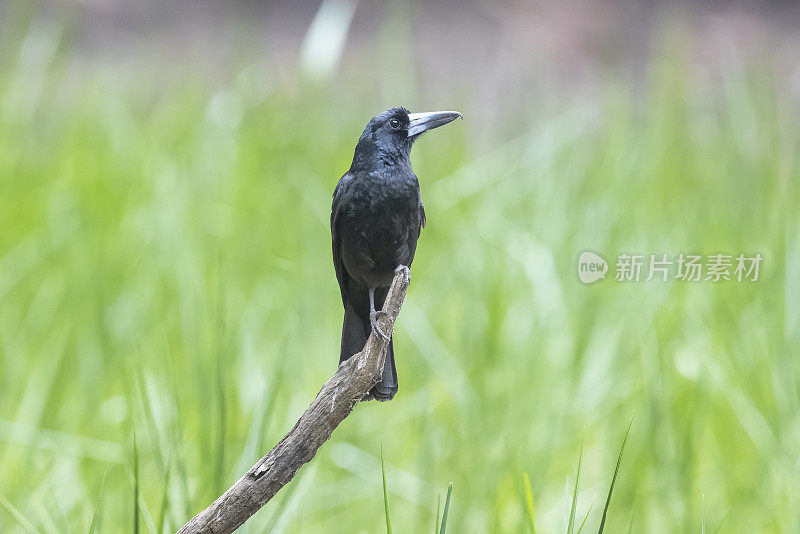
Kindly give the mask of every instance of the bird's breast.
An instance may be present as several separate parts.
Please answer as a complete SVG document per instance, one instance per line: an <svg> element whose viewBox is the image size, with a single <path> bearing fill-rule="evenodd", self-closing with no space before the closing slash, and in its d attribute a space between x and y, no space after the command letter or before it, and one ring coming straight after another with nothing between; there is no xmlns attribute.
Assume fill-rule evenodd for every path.
<svg viewBox="0 0 800 534"><path fill-rule="evenodd" d="M341 222L341 230L343 259L348 270L353 275L372 285L388 285L395 269L398 265L408 263L413 245L410 241L416 242L419 232L421 218L418 186L399 184L373 183L366 187L359 188L357 194L351 195L342 207L344 216Z"/></svg>

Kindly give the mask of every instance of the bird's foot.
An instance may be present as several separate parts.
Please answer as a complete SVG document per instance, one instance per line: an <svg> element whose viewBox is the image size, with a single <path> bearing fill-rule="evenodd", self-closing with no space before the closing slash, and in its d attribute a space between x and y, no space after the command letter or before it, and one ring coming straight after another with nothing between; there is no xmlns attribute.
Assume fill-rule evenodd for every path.
<svg viewBox="0 0 800 534"><path fill-rule="evenodd" d="M370 313L370 322L372 330L377 335L386 341L390 341L390 336L386 335L380 327L378 323L378 317L386 313L386 312L381 310Z"/></svg>
<svg viewBox="0 0 800 534"><path fill-rule="evenodd" d="M405 285L409 285L410 284L411 276L409 267L408 267L404 265L400 265L395 269L395 273L402 273L404 277L404 281Z"/></svg>

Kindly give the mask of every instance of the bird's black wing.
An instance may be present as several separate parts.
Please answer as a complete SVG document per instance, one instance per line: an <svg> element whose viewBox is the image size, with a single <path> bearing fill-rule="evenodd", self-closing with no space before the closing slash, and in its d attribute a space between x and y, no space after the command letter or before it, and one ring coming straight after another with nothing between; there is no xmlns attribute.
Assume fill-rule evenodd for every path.
<svg viewBox="0 0 800 534"><path fill-rule="evenodd" d="M347 173L340 178L335 189L333 197L331 215L331 230L333 261L337 279L339 285L343 303L346 303L348 291L348 275L345 269L341 253L341 235L338 226L342 210L342 199L352 177Z"/></svg>
<svg viewBox="0 0 800 534"><path fill-rule="evenodd" d="M418 239L421 234L421 230L426 226L426 215L420 193L419 196L419 209L418 218L415 224L410 225L407 236L405 246L398 250L397 261L403 265L410 266L413 261L415 255Z"/></svg>
<svg viewBox="0 0 800 534"><path fill-rule="evenodd" d="M340 358L340 363L362 350L369 334L368 304L368 297L364 289L353 283L351 278L345 267L342 255L342 230L341 226L345 213L349 191L353 177L349 174L345 174L339 181L334 192L331 215L331 227L333 262L341 293L344 310Z"/></svg>

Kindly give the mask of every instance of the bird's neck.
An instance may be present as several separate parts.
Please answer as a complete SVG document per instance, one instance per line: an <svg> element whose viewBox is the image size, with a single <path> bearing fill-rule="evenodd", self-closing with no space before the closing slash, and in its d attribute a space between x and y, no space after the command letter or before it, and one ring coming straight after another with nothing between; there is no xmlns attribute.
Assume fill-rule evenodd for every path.
<svg viewBox="0 0 800 534"><path fill-rule="evenodd" d="M369 145L358 142L351 167L351 171L373 171L382 168L393 169L398 168L400 169L411 168L409 153L406 147L382 146Z"/></svg>

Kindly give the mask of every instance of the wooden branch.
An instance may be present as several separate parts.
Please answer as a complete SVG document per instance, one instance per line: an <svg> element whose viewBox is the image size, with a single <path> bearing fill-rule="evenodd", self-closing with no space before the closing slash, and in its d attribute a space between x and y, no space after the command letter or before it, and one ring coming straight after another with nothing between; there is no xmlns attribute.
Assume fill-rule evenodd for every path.
<svg viewBox="0 0 800 534"><path fill-rule="evenodd" d="M324 385L314 400L295 425L282 439L243 476L207 508L195 516L179 530L177 534L204 533L222 534L232 532L263 506L286 484L293 478L301 467L312 459L318 450L330 437L335 428L348 416L356 405L380 379L388 341L372 332L362 351L341 364L335 373ZM410 271L403 267L398 269L387 295L382 312L377 319L382 332L391 332L402 305L410 280Z"/></svg>

